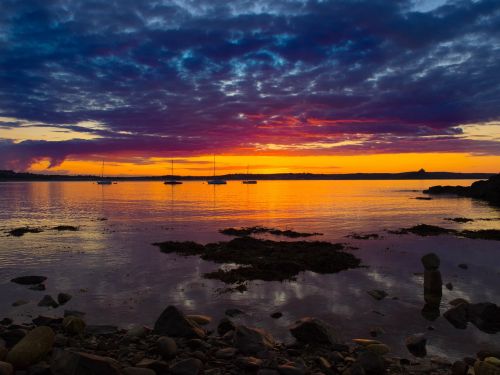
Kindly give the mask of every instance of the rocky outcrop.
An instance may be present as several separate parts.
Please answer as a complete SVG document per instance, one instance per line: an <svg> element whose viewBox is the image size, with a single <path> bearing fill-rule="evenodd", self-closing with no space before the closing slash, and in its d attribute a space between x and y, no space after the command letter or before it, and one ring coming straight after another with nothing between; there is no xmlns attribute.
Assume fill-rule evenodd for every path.
<svg viewBox="0 0 500 375"><path fill-rule="evenodd" d="M495 206L500 206L500 174L492 176L487 180L482 180L474 182L470 187L462 186L442 186L440 185L431 187L423 192L432 195L455 195L483 200L484 200Z"/></svg>

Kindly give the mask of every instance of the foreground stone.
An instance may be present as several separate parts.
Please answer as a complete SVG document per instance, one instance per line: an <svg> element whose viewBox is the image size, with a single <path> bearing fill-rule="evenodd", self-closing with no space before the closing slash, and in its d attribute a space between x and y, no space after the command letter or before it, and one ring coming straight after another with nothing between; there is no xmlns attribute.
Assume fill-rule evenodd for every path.
<svg viewBox="0 0 500 375"><path fill-rule="evenodd" d="M205 336L205 333L199 325L185 317L183 313L173 306L168 306L163 312L157 320L154 327L154 333L164 335L175 337L202 338Z"/></svg>
<svg viewBox="0 0 500 375"><path fill-rule="evenodd" d="M9 351L6 361L12 364L17 369L24 369L42 360L52 349L54 343L55 335L54 331L50 328L45 326L35 328L31 331Z"/></svg>
<svg viewBox="0 0 500 375"><path fill-rule="evenodd" d="M427 339L424 334L417 334L409 336L405 339L405 343L407 348L410 353L417 357L424 357L428 354L427 353L426 347Z"/></svg>
<svg viewBox="0 0 500 375"><path fill-rule="evenodd" d="M251 328L241 325L237 326L234 335L234 346L242 353L246 355L251 355L271 349L276 345L275 341L271 334L261 329L255 328Z"/></svg>
<svg viewBox="0 0 500 375"><path fill-rule="evenodd" d="M329 344L333 345L338 344L339 340L333 327L329 324L317 318L306 317L298 321L290 327L291 334L300 342L312 344Z"/></svg>
<svg viewBox="0 0 500 375"><path fill-rule="evenodd" d="M121 375L121 373L118 362L108 357L103 357L91 354L78 352L72 352L65 350L58 349L54 351L51 364L51 371L53 375Z"/></svg>

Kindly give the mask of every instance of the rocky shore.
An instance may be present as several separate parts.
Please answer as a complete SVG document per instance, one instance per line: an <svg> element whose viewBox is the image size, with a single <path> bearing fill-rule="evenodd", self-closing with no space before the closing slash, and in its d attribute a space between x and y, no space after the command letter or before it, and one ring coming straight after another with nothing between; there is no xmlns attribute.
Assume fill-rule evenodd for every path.
<svg viewBox="0 0 500 375"><path fill-rule="evenodd" d="M423 193L431 195L454 195L478 199L486 201L495 206L500 206L500 174L492 176L487 180L476 181L470 186L433 186L428 189L423 191Z"/></svg>

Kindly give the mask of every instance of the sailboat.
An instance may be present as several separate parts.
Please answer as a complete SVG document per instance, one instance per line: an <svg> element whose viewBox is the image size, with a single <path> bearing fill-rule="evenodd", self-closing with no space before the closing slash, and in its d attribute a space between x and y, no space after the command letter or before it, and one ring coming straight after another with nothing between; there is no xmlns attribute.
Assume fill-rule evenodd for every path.
<svg viewBox="0 0 500 375"><path fill-rule="evenodd" d="M169 180L164 181L164 184L169 185L175 185L182 184L182 182L174 179L173 168L173 166L174 160L171 160L171 176Z"/></svg>
<svg viewBox="0 0 500 375"><path fill-rule="evenodd" d="M214 154L213 167L213 179L208 181L207 183L211 185L225 185L227 182L225 180L218 178L216 178L215 173L215 156Z"/></svg>
<svg viewBox="0 0 500 375"><path fill-rule="evenodd" d="M257 181L256 180L252 180L246 179L241 182L244 184L257 184ZM249 168L247 164L247 173L246 175L248 179L249 176Z"/></svg>
<svg viewBox="0 0 500 375"><path fill-rule="evenodd" d="M112 183L112 181L110 180L105 180L104 177L104 159L102 162L101 179L97 181L97 184L100 185L111 185Z"/></svg>

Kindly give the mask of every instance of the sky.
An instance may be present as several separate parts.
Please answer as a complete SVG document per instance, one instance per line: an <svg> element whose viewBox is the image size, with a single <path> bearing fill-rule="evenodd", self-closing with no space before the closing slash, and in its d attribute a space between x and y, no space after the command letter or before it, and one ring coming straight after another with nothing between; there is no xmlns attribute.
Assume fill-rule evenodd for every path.
<svg viewBox="0 0 500 375"><path fill-rule="evenodd" d="M106 173L116 175L161 175L169 172L170 160L175 159L176 174L203 175L211 173L214 154L219 173L245 172L247 166L255 173L294 172L328 173L409 171L421 169L472 172L500 172L500 1L496 0L251 0L124 0L104 1L82 0L1 0L0 5L0 169L69 174L99 173L101 160L106 160Z"/></svg>

